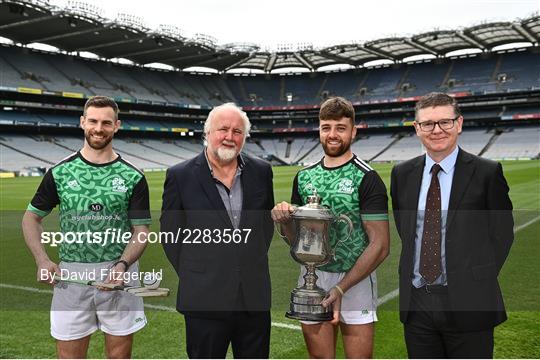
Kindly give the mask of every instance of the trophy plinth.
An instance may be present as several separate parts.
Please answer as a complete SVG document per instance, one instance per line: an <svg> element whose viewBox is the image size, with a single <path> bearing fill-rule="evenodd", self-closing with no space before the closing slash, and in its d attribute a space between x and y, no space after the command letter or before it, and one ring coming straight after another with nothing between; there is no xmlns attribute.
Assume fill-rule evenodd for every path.
<svg viewBox="0 0 540 360"><path fill-rule="evenodd" d="M304 277L305 284L302 287L296 288L291 292L291 296L290 311L286 312L286 317L293 319L308 321L331 321L333 317L332 307L326 308L321 305L321 303L327 295L326 291L316 285L317 276L315 273L315 266L311 264L306 266L307 271Z"/></svg>
<svg viewBox="0 0 540 360"><path fill-rule="evenodd" d="M286 317L306 321L328 321L333 319L333 310L331 306L324 308L321 304L327 294L325 290L316 285L317 277L314 269L329 262L334 254L329 242L330 226L334 223L340 221L346 222L349 228L348 238L352 232L353 226L351 221L345 214L338 217L334 216L330 210L320 205L320 197L315 193L308 197L308 204L296 209L292 215L295 226L295 238L289 242L291 246L290 253L293 259L306 267L303 286L295 288L291 293L290 311L286 312Z"/></svg>

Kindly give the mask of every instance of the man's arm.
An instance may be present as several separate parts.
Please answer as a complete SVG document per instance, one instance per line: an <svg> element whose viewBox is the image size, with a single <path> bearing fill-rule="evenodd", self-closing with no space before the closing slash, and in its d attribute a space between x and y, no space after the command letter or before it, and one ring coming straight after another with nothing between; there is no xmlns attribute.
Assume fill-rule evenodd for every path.
<svg viewBox="0 0 540 360"><path fill-rule="evenodd" d="M387 220L371 221L363 221L362 223L369 240L369 244L353 266L346 274L342 280L337 284L343 292L345 292L371 274L389 254L389 224ZM342 295L338 289L332 288L329 292L327 297L321 304L326 307L334 303L334 313L339 313L339 301ZM340 318L334 317L334 323ZM338 307L336 310L336 301Z"/></svg>
<svg viewBox="0 0 540 360"><path fill-rule="evenodd" d="M513 230L514 224L512 212L513 206L508 194L509 188L503 173L501 164L499 162L494 174L490 177L490 181L487 192L487 209L489 212L489 231L490 239L493 244L496 258L496 265L499 273L508 255L514 239L514 234Z"/></svg>
<svg viewBox="0 0 540 360"><path fill-rule="evenodd" d="M125 261L130 266L141 257L146 247L149 228L147 225L132 225L132 237L118 261ZM123 279L121 275L129 269L122 263L117 263L111 270L111 276L107 279L106 283L114 283L119 285L123 284ZM102 290L108 290L110 289L104 288Z"/></svg>
<svg viewBox="0 0 540 360"><path fill-rule="evenodd" d="M176 180L176 178L170 168L167 172L164 186L164 190L162 198L162 205L160 223L160 229L161 233L173 233L175 237L178 229L182 227L182 203ZM180 253L181 245L180 243L175 243L173 239L172 241L163 241L162 244L166 255L169 261L177 273L178 275L178 262Z"/></svg>
<svg viewBox="0 0 540 360"><path fill-rule="evenodd" d="M390 193L391 197L392 205L393 216L395 221L395 225L399 234L401 234L401 230L400 228L401 224L400 217L400 211L398 201L398 190L397 188L398 184L396 170L396 166L393 166L391 173L391 178Z"/></svg>
<svg viewBox="0 0 540 360"><path fill-rule="evenodd" d="M54 283L52 273L60 274L60 270L57 264L51 261L45 250L43 243L41 241L41 234L43 230L42 225L42 217L30 211L26 211L23 217L22 226L25 242L33 256L37 267L37 281L51 284ZM43 276L45 271L47 276Z"/></svg>
<svg viewBox="0 0 540 360"><path fill-rule="evenodd" d="M268 183L266 187L267 197L268 198L264 214L265 238L266 236L267 249L269 249L273 237L274 229L274 223L271 217L271 210L275 204L274 200L273 185L273 173L272 169L270 165L268 165L268 173L267 180L268 178Z"/></svg>
<svg viewBox="0 0 540 360"><path fill-rule="evenodd" d="M151 218L149 200L149 188L145 177L142 176L134 188L130 199L128 211L128 216L131 223L131 237L122 254L115 265L111 270L109 278L106 282L122 285L123 281L122 273L127 271L130 266L140 258L147 244L147 240Z"/></svg>
<svg viewBox="0 0 540 360"><path fill-rule="evenodd" d="M54 279L51 275L55 273L60 275L60 270L57 264L51 261L46 252L41 238L43 230L42 223L42 219L49 214L56 205L60 202L56 187L56 184L51 168L45 174L23 217L22 224L22 228L26 244L33 256L37 266L37 281L48 283L54 283Z"/></svg>
<svg viewBox="0 0 540 360"><path fill-rule="evenodd" d="M353 266L336 286L330 290L327 298L323 301L322 305L326 307L333 303L334 305L334 324L339 321L339 313L341 297L346 291L372 273L377 267L389 254L389 237L388 208L388 199L385 186L379 175L375 171L371 171L365 174L359 187L360 214L363 228L368 238L368 245Z"/></svg>

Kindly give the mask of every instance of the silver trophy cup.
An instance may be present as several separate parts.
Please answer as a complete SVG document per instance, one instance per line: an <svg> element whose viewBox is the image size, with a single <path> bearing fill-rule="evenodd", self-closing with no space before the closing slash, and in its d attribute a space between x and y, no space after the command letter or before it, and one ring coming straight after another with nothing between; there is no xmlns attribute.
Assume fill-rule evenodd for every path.
<svg viewBox="0 0 540 360"><path fill-rule="evenodd" d="M339 240L336 246L350 237L353 230L353 225L349 217L345 215L336 216L328 209L320 205L320 198L315 191L314 194L308 197L308 203L304 206L298 208L292 213L295 229L295 238L288 241L291 247L290 252L294 260L306 267L303 286L295 288L291 293L290 311L286 312L286 317L294 319L309 321L327 321L332 320L333 316L332 308L324 308L321 303L328 293L316 284L318 278L315 272L316 267L322 266L330 261L334 255L334 250L330 247L329 240L331 226L338 222L345 222L349 229L347 237Z"/></svg>

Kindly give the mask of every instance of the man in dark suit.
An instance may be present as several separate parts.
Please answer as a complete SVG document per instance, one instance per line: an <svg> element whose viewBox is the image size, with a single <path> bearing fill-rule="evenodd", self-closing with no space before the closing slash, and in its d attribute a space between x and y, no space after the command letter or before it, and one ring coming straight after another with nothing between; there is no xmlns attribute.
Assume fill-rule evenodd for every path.
<svg viewBox="0 0 540 360"><path fill-rule="evenodd" d="M213 108L203 126L207 145L203 152L194 158L172 167L167 172L164 188L161 221L161 231L179 234L175 242L164 243L165 253L179 276L177 308L185 317L187 351L190 358L224 358L231 343L234 358L267 358L269 353L271 292L267 253L273 234L273 223L269 213L274 203L271 166L265 162L240 153L250 129L250 122L245 113L233 104L229 103Z"/></svg>
<svg viewBox="0 0 540 360"><path fill-rule="evenodd" d="M508 254L513 240L512 204L508 195L509 190L500 164L465 152L457 146L457 139L462 130L463 120L455 99L443 93L430 93L420 99L416 106L415 130L428 153L394 166L391 177L391 194L396 226L403 244L399 265L400 283L400 318L403 323L408 354L412 358L488 358L493 356L493 329L507 319L497 278Z"/></svg>

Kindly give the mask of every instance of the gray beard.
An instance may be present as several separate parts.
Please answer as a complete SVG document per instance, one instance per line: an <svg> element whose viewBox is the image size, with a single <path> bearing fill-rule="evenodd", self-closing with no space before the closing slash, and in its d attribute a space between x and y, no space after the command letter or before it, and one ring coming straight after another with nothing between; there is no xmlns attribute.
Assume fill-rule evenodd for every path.
<svg viewBox="0 0 540 360"><path fill-rule="evenodd" d="M219 147L214 153L214 154L218 159L220 161L225 162L229 162L233 160L238 154L236 150L237 149L225 149L221 147Z"/></svg>

